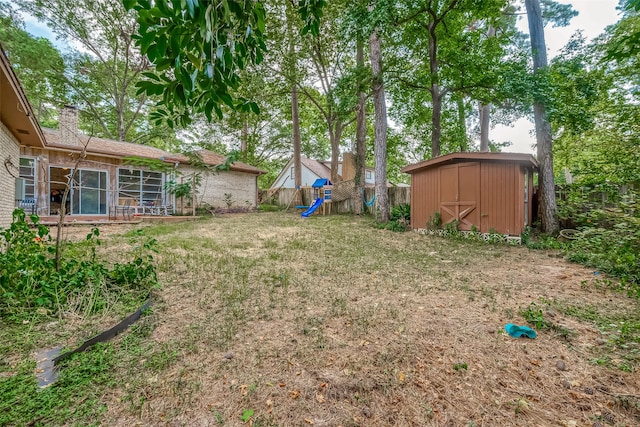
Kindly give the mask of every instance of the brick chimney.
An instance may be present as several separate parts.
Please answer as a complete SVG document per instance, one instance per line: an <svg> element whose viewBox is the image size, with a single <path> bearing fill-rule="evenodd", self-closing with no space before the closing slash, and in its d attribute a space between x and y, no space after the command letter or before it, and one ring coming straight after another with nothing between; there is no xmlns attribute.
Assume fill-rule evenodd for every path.
<svg viewBox="0 0 640 427"><path fill-rule="evenodd" d="M343 156L342 165L342 179L346 181L354 179L356 174L355 161L355 155L350 152L345 152L341 155Z"/></svg>
<svg viewBox="0 0 640 427"><path fill-rule="evenodd" d="M62 108L59 113L60 142L62 144L71 145L75 146L79 144L78 136L78 111L75 107L66 105Z"/></svg>

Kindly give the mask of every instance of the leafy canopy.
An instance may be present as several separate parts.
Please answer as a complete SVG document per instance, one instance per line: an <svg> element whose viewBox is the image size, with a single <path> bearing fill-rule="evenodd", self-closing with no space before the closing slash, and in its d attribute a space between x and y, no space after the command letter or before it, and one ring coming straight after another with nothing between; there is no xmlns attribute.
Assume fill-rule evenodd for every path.
<svg viewBox="0 0 640 427"><path fill-rule="evenodd" d="M210 122L214 114L221 119L223 115L223 104L236 111L260 113L258 104L236 94L241 81L240 71L262 62L266 50L265 37L266 13L262 2L256 0L123 0L124 8L137 11L138 34L134 36L137 45L155 67L155 71L143 73L147 80L138 83L138 93L162 97L157 111L153 113L152 119L157 123L164 122L173 127L177 125L184 127L191 123L193 113L204 113ZM325 0L299 0L294 3L304 23L302 32L317 35Z"/></svg>
<svg viewBox="0 0 640 427"><path fill-rule="evenodd" d="M153 2L146 0L122 0L127 10L137 10L139 27L138 33L134 36L137 45L155 67L155 71L143 73L147 80L138 83L138 94L145 93L150 96L162 95L160 106L151 119L157 122L166 122L172 127L179 125L185 128L191 121L191 111L204 113L210 121L214 112L220 119L222 115L221 105L225 104L235 110L258 112L258 105L241 97L234 100L232 93L240 83L239 71L251 63L261 63L266 47L264 42L265 20L265 11L260 1L223 0L215 1L183 0L160 0Z"/></svg>

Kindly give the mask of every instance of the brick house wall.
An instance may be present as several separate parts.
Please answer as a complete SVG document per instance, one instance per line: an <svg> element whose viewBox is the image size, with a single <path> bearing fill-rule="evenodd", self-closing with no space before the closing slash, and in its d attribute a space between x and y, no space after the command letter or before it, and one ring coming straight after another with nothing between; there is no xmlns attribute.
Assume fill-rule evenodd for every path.
<svg viewBox="0 0 640 427"><path fill-rule="evenodd" d="M225 200L225 194L231 194L232 206L246 206L255 207L257 202L257 175L249 173L234 171L221 171L218 173L203 173L201 183L197 190L198 205L205 204L214 207L227 207ZM179 166L183 176L178 178L178 182L187 181L194 170L188 166Z"/></svg>
<svg viewBox="0 0 640 427"><path fill-rule="evenodd" d="M15 204L15 177L19 172L19 158L20 152L19 143L2 123L0 123L0 158L6 167L0 167L0 188L4 189L0 193L0 228L6 228L11 224L12 214ZM15 167L8 166L7 160L10 160ZM10 170L16 175L14 176L8 171Z"/></svg>

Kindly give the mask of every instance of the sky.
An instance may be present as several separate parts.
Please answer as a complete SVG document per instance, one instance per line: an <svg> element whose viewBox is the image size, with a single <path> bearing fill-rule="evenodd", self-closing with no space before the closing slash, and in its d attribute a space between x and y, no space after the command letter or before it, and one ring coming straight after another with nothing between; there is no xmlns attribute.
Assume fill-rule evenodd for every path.
<svg viewBox="0 0 640 427"><path fill-rule="evenodd" d="M558 0L563 3L569 3L580 13L572 19L568 27L560 28L545 27L545 39L549 61L556 56L576 31L581 30L588 41L603 33L606 27L620 20L620 13L616 8L619 0L576 0L566 1ZM520 119L511 126L498 125L490 131L490 139L497 142L510 141L514 144L502 151L529 153L536 154L533 147L535 143L534 124L526 119ZM525 16L517 22L520 30L528 34L528 25Z"/></svg>
<svg viewBox="0 0 640 427"><path fill-rule="evenodd" d="M551 60L565 45L576 31L581 30L588 41L603 33L606 27L620 20L620 13L616 8L619 0L558 0L563 3L569 3L580 13L572 19L568 27L556 28L549 26L545 27L545 40L547 45L548 59ZM498 125L490 131L490 139L497 142L510 141L514 144L502 150L510 152L535 153L534 145L535 141L534 126L532 122L526 119L520 119L510 126ZM27 30L34 35L47 38L55 42L55 36L44 23L39 23L33 16L24 16ZM528 27L525 15L517 23L522 32L528 33ZM64 49L65 44L57 40L55 43L59 48Z"/></svg>

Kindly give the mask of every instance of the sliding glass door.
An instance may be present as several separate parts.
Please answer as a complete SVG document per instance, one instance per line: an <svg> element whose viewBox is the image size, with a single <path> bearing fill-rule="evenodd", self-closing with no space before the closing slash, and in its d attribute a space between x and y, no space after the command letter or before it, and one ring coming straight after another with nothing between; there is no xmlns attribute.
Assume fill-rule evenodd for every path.
<svg viewBox="0 0 640 427"><path fill-rule="evenodd" d="M77 174L73 187L72 202L72 213L86 215L107 214L107 175L106 171L79 170Z"/></svg>
<svg viewBox="0 0 640 427"><path fill-rule="evenodd" d="M77 171L67 197L66 208L66 212L78 215L107 215L107 195L108 177L106 171L88 170L81 169ZM62 201L62 196L67 186L68 181L73 171L69 168L56 167L50 166L50 214L54 215L59 213Z"/></svg>

